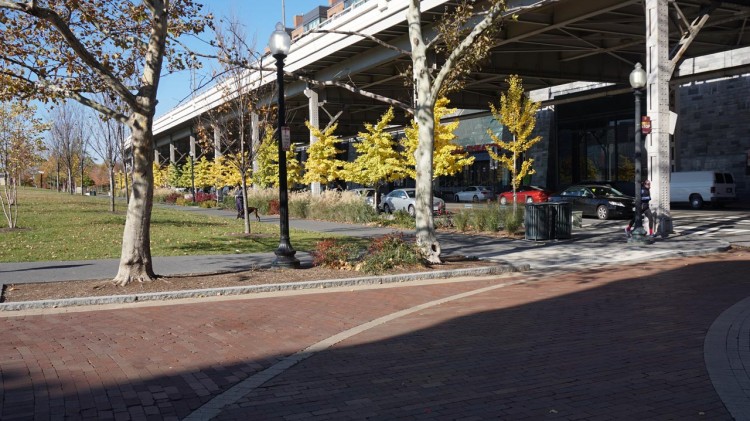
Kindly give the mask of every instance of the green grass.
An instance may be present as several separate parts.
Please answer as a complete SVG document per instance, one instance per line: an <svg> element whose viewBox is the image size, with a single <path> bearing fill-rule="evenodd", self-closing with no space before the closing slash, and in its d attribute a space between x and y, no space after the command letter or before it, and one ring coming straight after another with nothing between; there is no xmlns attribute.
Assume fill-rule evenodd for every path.
<svg viewBox="0 0 750 421"><path fill-rule="evenodd" d="M18 229L8 231L6 220L0 220L0 262L17 262L59 260L77 260L119 258L125 218L126 203L118 200L115 213L109 213L109 198L72 195L51 191L26 188L19 191ZM251 222L251 237L240 235L244 230L243 221L231 218L213 217L154 205L151 228L151 248L153 256L197 255L272 252L279 246L279 231L278 226ZM290 229L291 244L297 251L312 251L316 241L325 238L323 234Z"/></svg>

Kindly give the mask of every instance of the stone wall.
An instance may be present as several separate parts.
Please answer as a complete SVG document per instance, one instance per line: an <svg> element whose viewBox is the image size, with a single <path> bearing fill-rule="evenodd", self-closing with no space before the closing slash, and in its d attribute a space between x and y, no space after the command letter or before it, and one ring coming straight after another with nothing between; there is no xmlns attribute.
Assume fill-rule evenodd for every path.
<svg viewBox="0 0 750 421"><path fill-rule="evenodd" d="M678 117L674 140L674 171L718 170L731 172L735 177L738 198L743 201L750 201L750 126L750 75L745 75L683 85L677 89L675 99L675 111Z"/></svg>

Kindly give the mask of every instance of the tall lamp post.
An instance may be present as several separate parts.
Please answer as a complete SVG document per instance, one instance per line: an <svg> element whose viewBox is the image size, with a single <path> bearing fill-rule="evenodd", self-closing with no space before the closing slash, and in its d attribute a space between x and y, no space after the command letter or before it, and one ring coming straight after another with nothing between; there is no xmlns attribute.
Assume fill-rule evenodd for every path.
<svg viewBox="0 0 750 421"><path fill-rule="evenodd" d="M282 133L285 126L285 108L283 71L284 59L290 51L291 40L282 23L277 23L276 28L270 37L268 46L272 56L276 59L278 95L278 125L277 129L278 143L279 185L280 240L280 244L275 252L276 258L272 266L279 267L299 268L300 264L299 260L294 257L296 253L290 242L289 233L288 202L286 156Z"/></svg>
<svg viewBox="0 0 750 421"><path fill-rule="evenodd" d="M642 67L640 63L636 63L634 69L630 74L629 81L634 91L635 103L635 130L634 134L635 174L635 207L634 228L629 241L635 243L646 243L646 232L643 226L642 214L641 173L642 152L641 137L641 100L642 90L646 84L646 72Z"/></svg>

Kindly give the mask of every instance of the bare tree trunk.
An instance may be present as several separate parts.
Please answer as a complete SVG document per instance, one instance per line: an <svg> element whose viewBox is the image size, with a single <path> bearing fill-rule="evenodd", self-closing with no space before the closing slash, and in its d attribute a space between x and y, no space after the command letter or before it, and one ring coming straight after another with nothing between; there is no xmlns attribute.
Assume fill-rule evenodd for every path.
<svg viewBox="0 0 750 421"><path fill-rule="evenodd" d="M128 173L128 169L127 164L125 158L123 161L123 172L124 176L125 192L125 196L126 202L129 206L130 202L130 190ZM131 169L131 173L135 174L134 173L134 169Z"/></svg>
<svg viewBox="0 0 750 421"><path fill-rule="evenodd" d="M73 172L71 167L67 167L68 183L68 193L74 196L75 192L73 176Z"/></svg>
<svg viewBox="0 0 750 421"><path fill-rule="evenodd" d="M115 182L114 165L110 162L108 169L109 174L110 192L110 212L115 212Z"/></svg>
<svg viewBox="0 0 750 421"><path fill-rule="evenodd" d="M152 164L154 155L153 150L151 124L147 124L150 117L136 114L134 127L132 135L133 177L133 186L132 197L128 204L127 216L123 235L121 256L118 273L114 281L120 285L125 285L133 281L145 282L153 280L156 276L153 270L150 246L150 223L153 204L153 171Z"/></svg>
<svg viewBox="0 0 750 421"><path fill-rule="evenodd" d="M421 28L421 17L418 0L410 0L407 16L409 24L409 34L412 51L412 57L414 80L416 121L418 126L418 145L415 152L416 172L416 238L417 244L428 262L435 263L441 263L440 255L441 248L436 236L432 211L432 180L434 136L434 111L435 99L431 93L431 85L427 67L426 46L423 40Z"/></svg>
<svg viewBox="0 0 750 421"><path fill-rule="evenodd" d="M84 193L84 172L85 168L84 157L81 157L81 162L82 160L81 167L81 173L80 171L81 179L81 184L80 182L81 190L81 194L83 197Z"/></svg>

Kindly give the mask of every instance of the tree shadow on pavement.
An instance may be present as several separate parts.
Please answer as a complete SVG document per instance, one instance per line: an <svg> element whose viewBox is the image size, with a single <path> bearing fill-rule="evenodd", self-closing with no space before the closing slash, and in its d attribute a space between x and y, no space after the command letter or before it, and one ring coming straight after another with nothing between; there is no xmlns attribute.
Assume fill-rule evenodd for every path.
<svg viewBox="0 0 750 421"><path fill-rule="evenodd" d="M313 355L256 388L223 410L218 419L395 419L399 418L556 419L614 418L619 419L731 419L712 386L703 362L703 342L706 331L721 312L750 294L750 252L722 261L726 256L691 259L691 266L675 261L558 276L490 290L420 310L365 331ZM36 419L63 418L183 418L223 391L309 345L360 324L413 306L509 280L481 281L234 300L6 318L4 340L0 345L0 372L3 384L0 418Z"/></svg>

